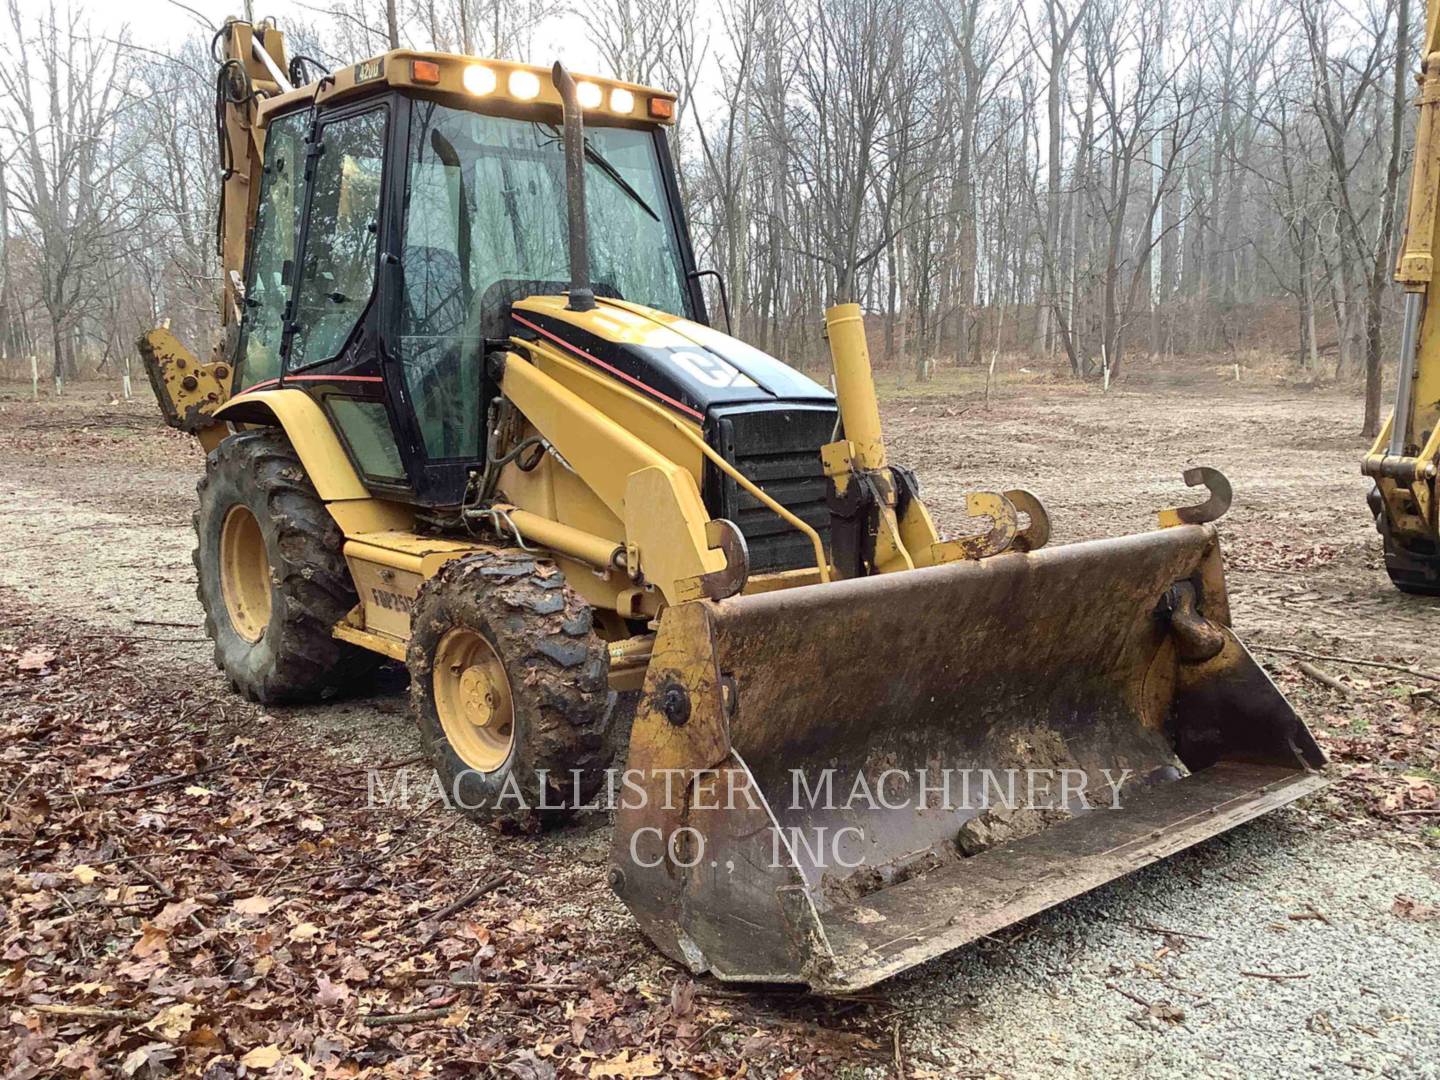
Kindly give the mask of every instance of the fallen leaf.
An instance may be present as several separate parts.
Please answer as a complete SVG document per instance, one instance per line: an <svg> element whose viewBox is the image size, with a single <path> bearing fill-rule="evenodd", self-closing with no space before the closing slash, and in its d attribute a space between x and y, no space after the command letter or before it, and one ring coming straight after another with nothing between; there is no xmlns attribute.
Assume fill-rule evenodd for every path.
<svg viewBox="0 0 1440 1080"><path fill-rule="evenodd" d="M97 870L90 866L85 864L77 864L71 871L72 876L76 878L82 885L89 885L93 883L99 875Z"/></svg>
<svg viewBox="0 0 1440 1080"><path fill-rule="evenodd" d="M18 670L25 672L38 672L43 670L56 659L56 650L47 646L33 646L22 652L17 664Z"/></svg>
<svg viewBox="0 0 1440 1080"><path fill-rule="evenodd" d="M164 949L168 940L168 930L150 923L142 925L142 936L132 945L131 953L137 957L142 958L150 957L155 953Z"/></svg>
<svg viewBox="0 0 1440 1080"><path fill-rule="evenodd" d="M1185 1015L1183 1010L1166 1002L1156 1002L1149 1005L1149 1014L1157 1020L1162 1020L1174 1024L1178 1024L1184 1021Z"/></svg>
<svg viewBox="0 0 1440 1080"><path fill-rule="evenodd" d="M1392 913L1399 917L1413 921L1428 921L1440 917L1440 908L1422 903L1409 896L1397 895L1392 906Z"/></svg>
<svg viewBox="0 0 1440 1080"><path fill-rule="evenodd" d="M326 976L322 975L317 978L317 990L316 999L321 1006L331 1006L340 1004L347 1000L351 992L349 987L342 982L338 983L333 982Z"/></svg>
<svg viewBox="0 0 1440 1080"><path fill-rule="evenodd" d="M251 1050L239 1059L239 1063L248 1068L267 1070L273 1067L285 1056L283 1050L277 1044L268 1044Z"/></svg>
<svg viewBox="0 0 1440 1080"><path fill-rule="evenodd" d="M180 1003L166 1008L148 1022L142 1025L144 1029L153 1031L168 1041L175 1041L190 1031L193 1026L196 1007L188 1003Z"/></svg>
<svg viewBox="0 0 1440 1080"><path fill-rule="evenodd" d="M303 942L311 941L321 933L320 928L314 924L306 922L293 927L287 937L292 941Z"/></svg>
<svg viewBox="0 0 1440 1080"><path fill-rule="evenodd" d="M175 1050L164 1043L149 1043L131 1052L124 1060L121 1066L122 1073L127 1076L132 1076L142 1069L150 1065L163 1066L175 1056ZM158 1074L169 1070L156 1068Z"/></svg>
<svg viewBox="0 0 1440 1080"><path fill-rule="evenodd" d="M274 906L273 898L257 895L242 898L234 902L233 908L237 913L249 915L263 915L268 913Z"/></svg>
<svg viewBox="0 0 1440 1080"><path fill-rule="evenodd" d="M611 1078L611 1080L630 1080L634 1078L654 1077L662 1074L663 1070L655 1053L642 1054L632 1059L629 1050L622 1050L618 1055L605 1061L595 1063L591 1067L590 1078Z"/></svg>
<svg viewBox="0 0 1440 1080"><path fill-rule="evenodd" d="M188 919L200 906L195 900L186 899L166 904L152 922L156 927L167 930L173 929Z"/></svg>

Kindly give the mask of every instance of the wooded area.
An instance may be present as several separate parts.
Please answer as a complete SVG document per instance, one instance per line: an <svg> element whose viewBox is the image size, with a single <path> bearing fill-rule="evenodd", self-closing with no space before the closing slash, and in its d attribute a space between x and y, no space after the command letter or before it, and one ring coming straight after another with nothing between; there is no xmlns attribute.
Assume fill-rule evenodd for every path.
<svg viewBox="0 0 1440 1080"><path fill-rule="evenodd" d="M677 155L700 263L724 273L740 336L794 363L820 357L821 307L854 298L876 317L876 353L925 377L938 365L988 363L998 350L1055 357L1079 377L1115 377L1128 357L1285 350L1302 369L1366 379L1366 431L1378 425L1380 376L1399 293L1389 284L1404 205L1421 6L1409 0L1226 0L1182 7L1163 0L1034 0L1017 8L990 0L725 0L704 10L693 0L647 9L632 0L581 0L580 16L610 75L680 91ZM57 379L120 367L137 333L164 318L201 349L210 340L219 281L214 248L217 166L210 32L179 4L175 18L195 24L184 44L167 52L92 29L81 4L32 18L9 0L5 65L0 70L0 346L12 375L35 354ZM334 67L401 45L549 62L535 0L351 0L286 29L295 51Z"/></svg>

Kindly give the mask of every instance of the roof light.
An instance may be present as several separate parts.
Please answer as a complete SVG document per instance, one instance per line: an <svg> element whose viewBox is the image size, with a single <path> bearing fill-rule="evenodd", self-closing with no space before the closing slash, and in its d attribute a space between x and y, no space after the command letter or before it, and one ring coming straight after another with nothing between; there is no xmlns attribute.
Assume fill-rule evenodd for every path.
<svg viewBox="0 0 1440 1080"><path fill-rule="evenodd" d="M580 82L576 88L579 104L584 108L594 109L601 106L603 99L603 93L600 86L591 82Z"/></svg>
<svg viewBox="0 0 1440 1080"><path fill-rule="evenodd" d="M419 84L434 85L440 83L440 69L439 64L432 61L416 60L412 62L412 81Z"/></svg>
<svg viewBox="0 0 1440 1080"><path fill-rule="evenodd" d="M515 97L522 100L531 100L538 96L541 88L538 76L532 72L520 68L511 72L508 79L508 90Z"/></svg>
<svg viewBox="0 0 1440 1080"><path fill-rule="evenodd" d="M468 65L464 70L462 78L464 88L473 95L482 96L492 93L497 88L497 76L493 69L480 64Z"/></svg>
<svg viewBox="0 0 1440 1080"><path fill-rule="evenodd" d="M609 102L611 110L618 113L627 114L632 113L634 106L634 96L630 91L620 87L617 87L611 90Z"/></svg>
<svg viewBox="0 0 1440 1080"><path fill-rule="evenodd" d="M675 103L672 99L659 97L650 97L648 104L648 112L651 117L659 119L670 119L674 117Z"/></svg>

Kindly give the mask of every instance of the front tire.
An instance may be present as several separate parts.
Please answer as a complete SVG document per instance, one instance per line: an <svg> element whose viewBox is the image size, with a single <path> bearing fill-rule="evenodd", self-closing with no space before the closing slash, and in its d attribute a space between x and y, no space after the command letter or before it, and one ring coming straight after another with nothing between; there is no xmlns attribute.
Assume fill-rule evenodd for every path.
<svg viewBox="0 0 1440 1080"><path fill-rule="evenodd" d="M452 804L476 819L498 818L527 823L567 816L600 790L611 757L606 731L616 697L608 688L608 647L593 629L591 608L566 585L563 573L549 563L522 551L479 552L450 562L423 586L415 604L407 660L410 671L412 710L427 753Z"/></svg>
<svg viewBox="0 0 1440 1080"><path fill-rule="evenodd" d="M290 704L328 699L366 679L380 663L379 657L334 638L330 631L358 602L341 550L343 538L282 431L268 428L241 432L227 437L207 456L206 473L197 486L199 504L195 513L197 594L204 609L207 635L215 642L215 661L245 698L265 704Z"/></svg>

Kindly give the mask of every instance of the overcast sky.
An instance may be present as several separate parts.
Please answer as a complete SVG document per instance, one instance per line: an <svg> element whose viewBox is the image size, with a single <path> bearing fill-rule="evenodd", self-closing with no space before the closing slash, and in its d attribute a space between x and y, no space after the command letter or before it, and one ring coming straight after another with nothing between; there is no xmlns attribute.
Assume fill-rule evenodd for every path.
<svg viewBox="0 0 1440 1080"><path fill-rule="evenodd" d="M243 0L182 0L183 6L169 0L69 0L69 7L88 21L93 29L109 36L128 25L132 42L162 51L194 30L219 27L227 16L243 14ZM523 59L546 66L559 58L578 71L600 75L598 58L573 17L556 17L554 28L534 34L534 54ZM331 21L326 0L313 0L303 3L292 0L254 0L256 15L273 17L282 30L298 21L323 27ZM28 21L46 13L52 0L19 0L20 10ZM380 0L375 0L377 26L384 24ZM67 0L55 0L57 8L64 11Z"/></svg>

